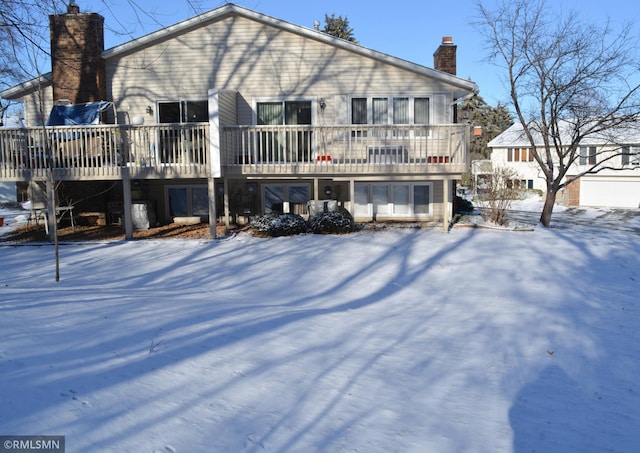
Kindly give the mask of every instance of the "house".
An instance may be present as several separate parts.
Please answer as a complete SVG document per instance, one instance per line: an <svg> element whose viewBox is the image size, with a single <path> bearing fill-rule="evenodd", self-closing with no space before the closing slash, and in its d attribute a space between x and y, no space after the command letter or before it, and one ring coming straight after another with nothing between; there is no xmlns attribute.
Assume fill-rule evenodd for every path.
<svg viewBox="0 0 640 453"><path fill-rule="evenodd" d="M567 174L567 178L581 173L597 164L604 169L594 174L586 174L567 186L560 196L558 201L570 206L612 207L617 208L640 208L640 125L587 137L580 142L579 157ZM491 162L494 168L498 166L507 167L517 172L521 187L546 192L546 183L544 175L533 157L530 143L524 134L521 123L517 122L487 144L491 151ZM544 145L538 136L540 148Z"/></svg>
<svg viewBox="0 0 640 453"><path fill-rule="evenodd" d="M65 14L50 16L52 60L52 72L1 92L2 98L23 101L27 128L0 131L0 181L26 181L53 191L51 180L64 182L59 199L72 202L77 210L105 212L108 221L121 219L130 238L138 215L152 215L160 222L209 219L213 235L217 218L228 224L262 213L287 212L308 215L308 202L333 199L360 221L386 220L403 221L437 220L448 226L456 181L469 169L470 126L456 123L456 105L477 90L475 83L456 76L456 45L446 36L434 54L434 68L422 66L328 35L315 28L302 27L233 4L229 4L104 51L103 18L96 13L81 13L74 3ZM87 103L110 100L116 109L104 113L101 125L42 128L53 105ZM37 108L41 97L45 108Z"/></svg>

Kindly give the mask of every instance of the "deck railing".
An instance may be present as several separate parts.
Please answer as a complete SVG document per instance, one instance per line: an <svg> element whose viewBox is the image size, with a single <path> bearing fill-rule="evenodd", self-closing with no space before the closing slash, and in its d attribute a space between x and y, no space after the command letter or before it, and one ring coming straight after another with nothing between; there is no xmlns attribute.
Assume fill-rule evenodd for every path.
<svg viewBox="0 0 640 453"><path fill-rule="evenodd" d="M223 166L230 172L238 171L244 174L259 173L349 173L415 173L428 171L463 172L469 161L469 129L467 125L421 126L389 126L349 125L344 126L232 126L224 128L221 144Z"/></svg>
<svg viewBox="0 0 640 453"><path fill-rule="evenodd" d="M50 170L55 171L58 177L67 178L98 177L121 177L123 168L128 168L131 174L156 173L166 171L172 174L186 175L208 171L209 153L209 125L205 123L193 124L167 124L144 126L119 125L77 126L0 129L0 179L19 179L27 177L42 177Z"/></svg>
<svg viewBox="0 0 640 453"><path fill-rule="evenodd" d="M467 169L469 158L469 127L464 125L421 126L229 126L223 128L220 138L221 163L224 174L275 175L336 174L439 173L462 173ZM20 180L45 177L51 169L59 179L121 178L126 170L129 176L142 178L165 177L205 177L211 174L209 123L192 124L112 125L0 129L0 180Z"/></svg>

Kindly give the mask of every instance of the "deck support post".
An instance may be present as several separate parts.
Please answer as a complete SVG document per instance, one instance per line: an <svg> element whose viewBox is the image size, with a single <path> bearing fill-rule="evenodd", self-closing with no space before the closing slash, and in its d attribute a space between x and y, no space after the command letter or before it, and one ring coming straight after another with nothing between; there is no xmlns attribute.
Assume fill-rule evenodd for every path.
<svg viewBox="0 0 640 453"><path fill-rule="evenodd" d="M129 240L133 239L133 231L132 208L131 180L128 169L123 169L123 170L123 212L124 217L123 221L125 229L125 238Z"/></svg>
<svg viewBox="0 0 640 453"><path fill-rule="evenodd" d="M209 203L208 207L209 211L209 234L212 239L215 239L217 236L217 222L216 203L215 180L213 176L208 176L208 197Z"/></svg>
<svg viewBox="0 0 640 453"><path fill-rule="evenodd" d="M447 234L449 231L449 226L451 218L451 180L446 177L443 181L443 231Z"/></svg>
<svg viewBox="0 0 640 453"><path fill-rule="evenodd" d="M348 190L349 188L349 208L348 210L354 219L355 219L355 181L351 178L348 183L349 183Z"/></svg>
<svg viewBox="0 0 640 453"><path fill-rule="evenodd" d="M225 226L227 233L230 229L230 219L229 198L228 185L228 181L225 177L223 180L223 196L224 212L224 216Z"/></svg>
<svg viewBox="0 0 640 453"><path fill-rule="evenodd" d="M314 177L313 180L313 187L314 197L314 201L318 201L320 199L319 194L319 181L317 177Z"/></svg>

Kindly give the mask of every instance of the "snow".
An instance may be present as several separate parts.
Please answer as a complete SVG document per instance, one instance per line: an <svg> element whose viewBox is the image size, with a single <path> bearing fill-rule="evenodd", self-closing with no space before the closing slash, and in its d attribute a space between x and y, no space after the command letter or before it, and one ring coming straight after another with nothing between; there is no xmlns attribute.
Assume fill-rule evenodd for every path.
<svg viewBox="0 0 640 453"><path fill-rule="evenodd" d="M216 240L157 240L64 244L60 245L61 281L54 282L54 250L50 244L0 246L0 434L65 434L67 452L249 452L322 451L411 452L636 451L640 440L640 308L640 214L636 211L556 209L557 227L524 232L471 229L412 228L363 231L348 235L308 235L268 239L240 235ZM23 213L4 209L6 233ZM520 212L539 209L539 201L518 203Z"/></svg>

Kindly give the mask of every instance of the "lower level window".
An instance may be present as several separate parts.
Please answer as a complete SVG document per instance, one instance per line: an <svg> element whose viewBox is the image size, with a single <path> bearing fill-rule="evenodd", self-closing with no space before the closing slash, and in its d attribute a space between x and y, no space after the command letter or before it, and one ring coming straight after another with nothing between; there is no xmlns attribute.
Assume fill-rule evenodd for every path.
<svg viewBox="0 0 640 453"><path fill-rule="evenodd" d="M395 183L391 184L383 183L355 183L354 214L358 217L375 217L379 216L392 217L427 216L431 215L431 183Z"/></svg>
<svg viewBox="0 0 640 453"><path fill-rule="evenodd" d="M307 214L307 204L309 197L310 188L308 184L267 184L263 186L264 213L290 213L302 215Z"/></svg>
<svg viewBox="0 0 640 453"><path fill-rule="evenodd" d="M206 218L209 214L209 210L208 191L207 186L184 186L178 187L175 186L167 188L167 192L169 213L169 217L197 217Z"/></svg>

